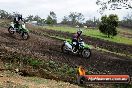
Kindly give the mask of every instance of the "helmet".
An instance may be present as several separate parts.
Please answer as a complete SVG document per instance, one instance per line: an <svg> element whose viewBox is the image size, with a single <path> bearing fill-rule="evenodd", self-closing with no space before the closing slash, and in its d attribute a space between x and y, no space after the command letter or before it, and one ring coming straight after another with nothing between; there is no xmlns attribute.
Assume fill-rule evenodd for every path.
<svg viewBox="0 0 132 88"><path fill-rule="evenodd" d="M19 13L18 17L22 18L22 15L20 14Z"/></svg>
<svg viewBox="0 0 132 88"><path fill-rule="evenodd" d="M77 32L78 35L81 35L82 34L82 30L80 29L78 29Z"/></svg>
<svg viewBox="0 0 132 88"><path fill-rule="evenodd" d="M22 14L19 16L22 17Z"/></svg>

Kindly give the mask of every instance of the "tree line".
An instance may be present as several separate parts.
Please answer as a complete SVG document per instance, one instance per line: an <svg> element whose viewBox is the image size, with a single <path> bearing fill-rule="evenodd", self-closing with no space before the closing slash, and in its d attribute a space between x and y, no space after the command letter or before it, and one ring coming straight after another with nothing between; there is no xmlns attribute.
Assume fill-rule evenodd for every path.
<svg viewBox="0 0 132 88"><path fill-rule="evenodd" d="M35 15L37 16L30 15L25 18L24 18L26 22L36 21L37 23L37 25L45 25L45 24L49 25L53 25L60 24L74 26L79 25L81 27L85 26L90 27L95 27L99 26L101 20L97 19L99 18L93 17L92 19L86 20L84 23L85 18L83 14L82 13L72 12L68 15L63 17L61 22L59 23L57 23L57 17L55 13L56 12L51 11L47 17L46 19L39 17L41 16ZM125 27L132 28L132 15L130 12L128 15L123 18L123 20L119 21L119 26ZM13 20L13 17L19 13L14 12L12 13L10 13L4 10L0 10L0 18L3 19L8 19Z"/></svg>
<svg viewBox="0 0 132 88"><path fill-rule="evenodd" d="M80 27L85 27L83 26L90 27L98 27L99 31L102 33L107 35L107 37L114 36L118 35L117 34L117 30L116 27L118 27L119 26L132 28L132 15L129 14L120 21L119 20L118 16L114 14L110 14L109 16L102 16L100 20L95 17L92 19L90 19L84 22L84 18L85 19L83 14L82 13L72 12L68 15L63 17L62 21L59 23L57 23L57 17L55 13L56 12L51 11L47 17L46 19L42 18L37 15L36 16L30 15L28 17L24 18L24 21L27 22L31 22L35 21L37 22L36 25L41 25L39 26L48 25L60 25L58 24L64 25L68 25L74 27L78 25ZM9 13L3 10L0 10L0 19L6 19L13 20L13 19L16 15L20 15L18 13L12 12L14 13Z"/></svg>
<svg viewBox="0 0 132 88"><path fill-rule="evenodd" d="M90 27L96 27L98 25L99 21L100 20L95 17L92 19L90 19L85 22L84 21L85 19L83 14L82 13L72 12L68 15L63 17L61 22L59 23L57 23L57 17L55 12L51 11L50 12L46 19L39 17L41 16L35 15L37 16L30 15L23 19L27 22L29 22L36 21L37 23L37 25L46 25L44 24L50 25L54 25L58 24L67 25L73 26L80 25L78 26L83 27L84 25ZM6 12L8 11L0 10L0 19L8 19L13 20L13 18L17 15L19 14L16 12L10 13Z"/></svg>
<svg viewBox="0 0 132 88"><path fill-rule="evenodd" d="M132 0L97 0L96 3L99 7L100 6L99 10L98 10L100 14L104 14L102 13L105 12L107 10L116 10L119 9L117 10L124 9L128 10L128 8L130 12L122 19L124 20L119 21L119 26L130 28L132 28Z"/></svg>

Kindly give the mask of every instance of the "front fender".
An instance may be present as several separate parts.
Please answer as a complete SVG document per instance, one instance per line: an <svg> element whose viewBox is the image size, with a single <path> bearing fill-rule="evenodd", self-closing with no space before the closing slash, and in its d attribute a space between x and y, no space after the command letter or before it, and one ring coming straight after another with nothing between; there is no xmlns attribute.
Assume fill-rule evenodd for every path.
<svg viewBox="0 0 132 88"><path fill-rule="evenodd" d="M9 25L14 28L14 24L12 23Z"/></svg>

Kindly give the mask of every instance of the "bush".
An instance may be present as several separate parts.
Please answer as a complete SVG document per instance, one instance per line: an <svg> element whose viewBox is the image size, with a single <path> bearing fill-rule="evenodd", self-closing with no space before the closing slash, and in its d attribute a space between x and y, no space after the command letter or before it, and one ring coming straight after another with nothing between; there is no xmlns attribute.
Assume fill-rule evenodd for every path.
<svg viewBox="0 0 132 88"><path fill-rule="evenodd" d="M2 22L0 22L0 27L8 28L10 26L9 22L11 21L6 20L2 20Z"/></svg>
<svg viewBox="0 0 132 88"><path fill-rule="evenodd" d="M119 23L118 18L118 16L116 15L111 14L111 15L108 16L110 17L104 16L101 17L101 22L99 26L99 28L100 32L108 36L108 37L112 36L112 37L117 35L117 31L116 27L117 27Z"/></svg>
<svg viewBox="0 0 132 88"><path fill-rule="evenodd" d="M29 64L34 67L37 67L41 65L43 63L38 60L32 59L32 58L28 60Z"/></svg>

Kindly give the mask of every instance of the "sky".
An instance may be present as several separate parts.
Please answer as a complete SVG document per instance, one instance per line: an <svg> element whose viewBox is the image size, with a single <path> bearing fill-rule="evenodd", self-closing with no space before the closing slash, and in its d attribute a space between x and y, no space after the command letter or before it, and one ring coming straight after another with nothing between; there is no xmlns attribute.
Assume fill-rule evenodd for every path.
<svg viewBox="0 0 132 88"><path fill-rule="evenodd" d="M83 14L85 18L85 20L92 19L93 17L100 18L101 16L107 14L105 15L112 14L117 14L121 20L124 16L126 16L130 11L130 9L126 10L127 9L116 10L112 11L114 10L106 10L102 15L98 12L99 8L99 6L95 4L97 0L0 0L0 9L5 10L11 13L14 12L18 12L24 16L22 17L27 17L29 15L38 15L43 18L46 18L49 14L50 11L54 11L55 12L57 16L57 20L60 21L61 21L64 16L70 14L70 12L78 12Z"/></svg>

